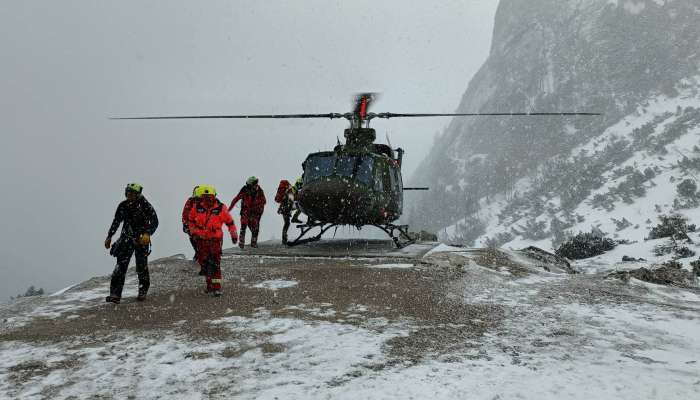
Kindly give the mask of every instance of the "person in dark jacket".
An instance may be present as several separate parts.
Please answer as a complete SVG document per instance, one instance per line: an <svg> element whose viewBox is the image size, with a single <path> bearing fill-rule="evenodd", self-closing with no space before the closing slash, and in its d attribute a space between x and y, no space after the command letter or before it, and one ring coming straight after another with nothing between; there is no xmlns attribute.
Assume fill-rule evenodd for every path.
<svg viewBox="0 0 700 400"><path fill-rule="evenodd" d="M291 222L292 212L294 204L294 197L291 185L288 180L281 180L274 200L279 204L277 213L281 215L283 219L282 238L282 242L285 246L288 242L288 232Z"/></svg>
<svg viewBox="0 0 700 400"><path fill-rule="evenodd" d="M195 186L193 190L192 196L188 198L183 208L182 215L183 232L187 234L190 242L195 252L193 260L197 260L197 245L190 231L189 224L189 215L191 210L194 206L197 198L196 196L197 188L200 186ZM202 271L200 271L200 275L203 275Z"/></svg>
<svg viewBox="0 0 700 400"><path fill-rule="evenodd" d="M257 240L259 232L259 225L264 209L266 203L266 199L263 191L258 184L258 179L252 176L247 179L246 184L233 199L227 211L231 211L239 200L242 200L241 210L240 214L241 218L241 228L239 238L239 245L241 249L244 248L245 236L247 227L249 226L252 234L251 243L251 247L257 247Z"/></svg>
<svg viewBox="0 0 700 400"><path fill-rule="evenodd" d="M110 254L117 258L117 264L112 274L110 288L110 295L106 297L106 301L117 304L120 302L126 274L131 257L135 252L136 268L139 284L137 301L144 301L150 285L150 280L147 262L147 258L150 253L150 238L155 232L158 226L158 220L156 212L143 195L143 187L136 183L131 183L126 186L125 191L126 200L122 201L118 206L113 220L104 243L105 248L110 249ZM119 239L113 244L111 240L121 223L122 227Z"/></svg>

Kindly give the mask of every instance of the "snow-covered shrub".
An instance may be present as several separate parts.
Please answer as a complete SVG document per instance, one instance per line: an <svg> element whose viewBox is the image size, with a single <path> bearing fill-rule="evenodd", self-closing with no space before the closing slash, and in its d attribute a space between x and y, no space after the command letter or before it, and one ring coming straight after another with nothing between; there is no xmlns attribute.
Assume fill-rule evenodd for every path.
<svg viewBox="0 0 700 400"><path fill-rule="evenodd" d="M700 158L689 158L685 156L680 160L678 162L678 166L681 170L685 171L690 170L699 170L700 172Z"/></svg>
<svg viewBox="0 0 700 400"><path fill-rule="evenodd" d="M647 180L649 180L653 179L657 175L656 171L652 168L651 167L647 167L643 172L644 175Z"/></svg>
<svg viewBox="0 0 700 400"><path fill-rule="evenodd" d="M694 276L689 272L685 270L679 262L671 260L654 268L640 268L635 270L617 271L609 274L608 277L621 279L626 282L632 278L656 284L685 287L692 287L696 286Z"/></svg>
<svg viewBox="0 0 700 400"><path fill-rule="evenodd" d="M697 196L697 184L691 179L684 179L681 183L677 185L677 192L680 196L685 197L692 198Z"/></svg>
<svg viewBox="0 0 700 400"><path fill-rule="evenodd" d="M627 167L614 169L611 173L611 180L615 180L620 178L631 174L635 172L635 168L632 166L625 166Z"/></svg>
<svg viewBox="0 0 700 400"><path fill-rule="evenodd" d="M689 225L686 217L678 214L673 214L671 215L660 215L659 217L660 223L651 230L647 239L648 240L664 238L672 238L675 240L689 240L688 233L691 232L695 232L696 228L694 224Z"/></svg>
<svg viewBox="0 0 700 400"><path fill-rule="evenodd" d="M677 209L692 208L697 207L700 203L700 193L697 192L697 184L691 179L686 179L679 183L676 188L679 197L674 200L674 208Z"/></svg>
<svg viewBox="0 0 700 400"><path fill-rule="evenodd" d="M518 235L526 239L535 241L544 239L548 237L549 233L546 228L547 228L547 221L538 221L534 218L526 221L525 225L519 225L518 228L520 229L512 228L512 232L516 235Z"/></svg>
<svg viewBox="0 0 700 400"><path fill-rule="evenodd" d="M644 184L647 180L646 176L642 172L635 170L634 172L627 176L627 178L611 191L618 196L626 203L631 204L634 202L634 198L639 198L645 196L646 190Z"/></svg>
<svg viewBox="0 0 700 400"><path fill-rule="evenodd" d="M693 257L696 253L688 248L687 246L680 246L675 249L676 258L679 259Z"/></svg>
<svg viewBox="0 0 700 400"><path fill-rule="evenodd" d="M514 237L513 233L507 232L502 232L497 234L492 238L487 237L485 240L485 246L489 248L499 248L504 244L510 242Z"/></svg>
<svg viewBox="0 0 700 400"><path fill-rule="evenodd" d="M677 139L688 132L688 130L696 126L700 125L700 109L696 109L691 107L688 107L683 110L683 114L675 119L675 120L666 127L662 135L665 142L669 143Z"/></svg>
<svg viewBox="0 0 700 400"><path fill-rule="evenodd" d="M614 203L615 201L615 196L609 193L604 194L598 194L594 195L589 204L594 208L599 209L601 208L609 212L615 209Z"/></svg>
<svg viewBox="0 0 700 400"><path fill-rule="evenodd" d="M625 218L623 216L622 220L618 220L614 218L610 219L615 223L616 227L616 231L620 231L625 229L628 227L632 226L632 223Z"/></svg>
<svg viewBox="0 0 700 400"><path fill-rule="evenodd" d="M668 240L663 243L658 245L654 247L654 252L656 256L661 256L674 253L674 259L680 259L687 258L695 256L695 252L686 246L682 246L677 242L672 240Z"/></svg>
<svg viewBox="0 0 700 400"><path fill-rule="evenodd" d="M25 294L18 294L17 296L11 297L13 298L30 297L35 296L39 296L44 295L45 292L43 288L38 288L38 289L33 285L32 285L28 287L28 289L23 293Z"/></svg>
<svg viewBox="0 0 700 400"><path fill-rule="evenodd" d="M593 257L602 254L615 248L617 243L613 240L605 237L593 232L584 233L582 232L571 238L560 246L556 251L556 255L572 259L581 259Z"/></svg>
<svg viewBox="0 0 700 400"><path fill-rule="evenodd" d="M669 241L667 241L654 247L654 254L657 256L663 256L669 254L670 254L674 251L674 247L672 243Z"/></svg>
<svg viewBox="0 0 700 400"><path fill-rule="evenodd" d="M694 276L696 276L700 277L700 259L698 259L698 260L690 262L690 267L691 265Z"/></svg>

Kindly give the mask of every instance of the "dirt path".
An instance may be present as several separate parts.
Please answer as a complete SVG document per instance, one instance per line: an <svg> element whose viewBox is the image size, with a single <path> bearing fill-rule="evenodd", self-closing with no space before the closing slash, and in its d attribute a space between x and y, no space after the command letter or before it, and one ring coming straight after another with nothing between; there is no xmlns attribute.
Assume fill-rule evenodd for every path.
<svg viewBox="0 0 700 400"><path fill-rule="evenodd" d="M141 331L172 330L196 338L225 339L230 333L211 325L210 321L233 315L251 317L260 309L268 310L272 316L365 325L368 319L383 318L391 322L410 320L419 327L408 336L394 339L388 343L390 355L418 361L424 353L443 352L468 338L475 338L502 319L503 311L499 306L465 304L447 290L461 274L453 269L417 265L413 268L372 268L367 265L382 265L386 260L307 258L282 258L251 256L229 256L222 261L225 281L223 297L213 298L203 293L204 279L196 275L198 267L186 260L172 260L151 265L152 289L147 302L139 303L127 298L121 305L98 304L93 308L83 309L58 318L36 318L28 326L0 334L0 340L37 341L59 341L81 336L88 342L107 337L120 331ZM293 286L274 290L255 286L270 281L286 282ZM361 306L361 318L355 311ZM407 266L414 261L402 260Z"/></svg>

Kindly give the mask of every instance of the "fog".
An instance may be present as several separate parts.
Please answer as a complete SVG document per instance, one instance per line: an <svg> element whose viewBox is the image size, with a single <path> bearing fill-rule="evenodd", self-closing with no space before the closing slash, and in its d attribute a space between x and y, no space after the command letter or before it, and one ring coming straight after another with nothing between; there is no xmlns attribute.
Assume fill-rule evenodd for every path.
<svg viewBox="0 0 700 400"><path fill-rule="evenodd" d="M216 185L222 201L229 202L250 174L258 176L269 200L262 224L261 239L279 237L281 222L272 199L280 178L292 180L301 173L300 164L309 152L332 148L346 125L346 120L223 120L111 121L109 116L257 113L321 113L350 111L353 93L370 90L383 93L372 111L407 112L453 112L470 79L487 57L497 0L427 2L399 0L338 2L320 1L288 2L210 1L203 3L179 1L6 1L0 2L0 93L1 171L3 228L0 232L0 300L22 292L31 284L52 291L93 276L110 274L115 262L101 245L127 182L135 181L144 185L144 194L157 210L161 223L154 238L152 259L178 253L192 254L180 223L180 211L193 186L201 182ZM435 135L450 121L443 119L426 120L396 120L373 122L381 142L388 132L393 145L406 149L405 181L427 153Z"/></svg>

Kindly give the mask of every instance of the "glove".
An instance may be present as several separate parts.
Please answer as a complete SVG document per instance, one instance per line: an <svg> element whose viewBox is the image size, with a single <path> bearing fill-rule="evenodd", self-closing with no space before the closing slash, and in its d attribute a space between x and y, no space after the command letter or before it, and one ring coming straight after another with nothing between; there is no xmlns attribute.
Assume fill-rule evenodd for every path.
<svg viewBox="0 0 700 400"><path fill-rule="evenodd" d="M190 233L190 231L188 225L184 224L183 225L183 232L189 235Z"/></svg>
<svg viewBox="0 0 700 400"><path fill-rule="evenodd" d="M106 249L110 249L111 245L111 237L107 237L104 242L104 245Z"/></svg>
<svg viewBox="0 0 700 400"><path fill-rule="evenodd" d="M150 235L146 233L145 233L141 235L139 239L139 243L143 246L146 246L150 244Z"/></svg>
<svg viewBox="0 0 700 400"><path fill-rule="evenodd" d="M236 236L232 236L232 242L234 245L237 244L238 240L238 237Z"/></svg>

